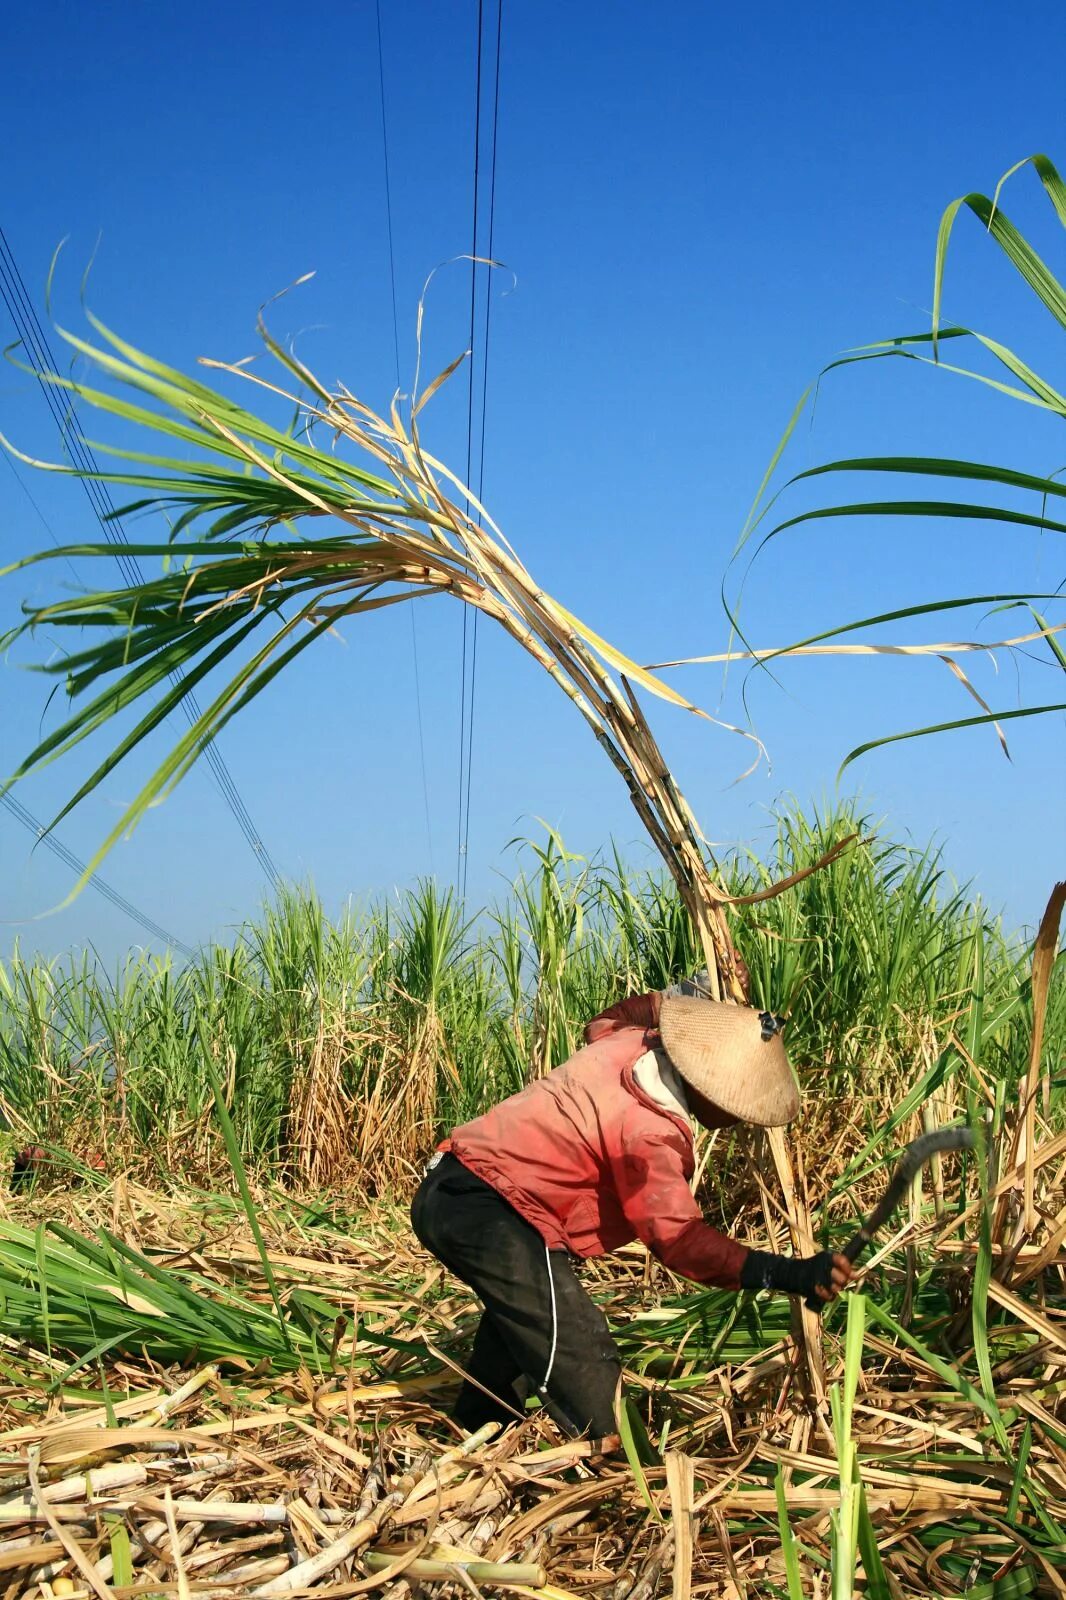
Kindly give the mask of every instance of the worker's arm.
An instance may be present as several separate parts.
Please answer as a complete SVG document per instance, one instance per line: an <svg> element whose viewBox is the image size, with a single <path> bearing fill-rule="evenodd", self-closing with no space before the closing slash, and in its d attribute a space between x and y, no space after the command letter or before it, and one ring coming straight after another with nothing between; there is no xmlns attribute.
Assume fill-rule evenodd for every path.
<svg viewBox="0 0 1066 1600"><path fill-rule="evenodd" d="M708 969L705 967L678 983L667 988L665 994L702 998L710 1000L714 998L714 991ZM739 952L733 951L734 968L746 1001L750 1004L751 979L750 972Z"/></svg>
<svg viewBox="0 0 1066 1600"><path fill-rule="evenodd" d="M685 1178L683 1134L624 1142L622 1155L614 1164L615 1185L622 1208L635 1233L669 1270L699 1283L730 1289L768 1289L827 1301L835 1298L851 1277L851 1265L844 1256L823 1251L806 1258L785 1257L748 1249L705 1223Z"/></svg>
<svg viewBox="0 0 1066 1600"><path fill-rule="evenodd" d="M741 1273L749 1253L747 1248L706 1224L686 1182L684 1136L680 1132L650 1139L640 1138L623 1143L623 1153L613 1164L613 1177L620 1204L633 1230L655 1256L672 1271L697 1282L735 1290L741 1287Z"/></svg>
<svg viewBox="0 0 1066 1600"><path fill-rule="evenodd" d="M648 1031L657 1030L659 1022L659 1012L662 996L660 992L654 991L650 993L629 997L609 1008L588 1023L584 1031L585 1043L591 1044L622 1028L638 1028Z"/></svg>

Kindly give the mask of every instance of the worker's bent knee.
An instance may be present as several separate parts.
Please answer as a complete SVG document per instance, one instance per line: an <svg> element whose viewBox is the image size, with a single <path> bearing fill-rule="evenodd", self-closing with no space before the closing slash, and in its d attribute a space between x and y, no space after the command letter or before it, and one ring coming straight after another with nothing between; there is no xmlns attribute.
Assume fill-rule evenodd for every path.
<svg viewBox="0 0 1066 1600"><path fill-rule="evenodd" d="M612 1342L611 1351L592 1355L577 1368L553 1376L547 1391L539 1391L546 1409L563 1431L572 1436L602 1437L616 1431L616 1405L621 1383L621 1366Z"/></svg>

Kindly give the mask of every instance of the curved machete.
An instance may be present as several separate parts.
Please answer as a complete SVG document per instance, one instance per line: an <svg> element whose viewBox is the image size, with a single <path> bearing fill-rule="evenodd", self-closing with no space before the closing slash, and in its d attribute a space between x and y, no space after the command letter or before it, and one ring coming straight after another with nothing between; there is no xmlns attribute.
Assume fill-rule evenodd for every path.
<svg viewBox="0 0 1066 1600"><path fill-rule="evenodd" d="M933 1155L953 1150L972 1149L975 1143L970 1128L956 1126L924 1133L907 1145L881 1200L840 1252L853 1263L902 1201L914 1177ZM820 1313L828 1302L813 1294L804 1302L810 1310Z"/></svg>

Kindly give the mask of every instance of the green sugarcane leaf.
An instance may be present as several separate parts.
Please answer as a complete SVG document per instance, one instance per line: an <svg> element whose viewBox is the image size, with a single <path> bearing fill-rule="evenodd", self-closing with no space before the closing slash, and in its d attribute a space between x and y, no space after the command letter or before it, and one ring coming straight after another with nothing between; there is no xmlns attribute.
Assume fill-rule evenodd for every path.
<svg viewBox="0 0 1066 1600"><path fill-rule="evenodd" d="M1066 651L1058 638L1048 631L1050 626L1047 620L1030 604L1028 608L1038 626L1046 634L1046 642L1054 658L1062 669L1066 671ZM1032 596L1031 599L1043 597Z"/></svg>
<svg viewBox="0 0 1066 1600"><path fill-rule="evenodd" d="M1066 398L1005 345L975 329L955 328L950 336L971 338L977 342L1026 387L1020 390L975 370L947 363L941 359L922 355L910 346L937 345L950 335L945 331L936 338L930 332L902 336L867 347L864 352L842 358L825 370L862 361L899 357L935 367L940 371L978 382L1009 398L1050 410L1060 415L1066 414Z"/></svg>
<svg viewBox="0 0 1066 1600"><path fill-rule="evenodd" d="M1022 1438L1018 1449L1006 1517L1007 1525L1015 1526L1021 1499L1032 1441L1032 1420L1027 1418L1023 1429Z"/></svg>
<svg viewBox="0 0 1066 1600"><path fill-rule="evenodd" d="M957 329L956 333L973 339L1025 386L1020 389L975 369L949 363L910 347L934 344L931 333L902 336L870 348L867 352L843 357L829 365L826 371L847 367L858 363L889 359L903 359L931 367L938 371L979 383L989 388L995 393L1061 416L1066 414L1066 398L1011 350L997 341L975 329Z"/></svg>
<svg viewBox="0 0 1066 1600"><path fill-rule="evenodd" d="M869 1316L897 1339L915 1352L953 1390L978 1409L994 1430L1003 1425L997 1405L989 1400L954 1366L946 1362L881 1308L874 1299L868 1299L866 1309Z"/></svg>
<svg viewBox="0 0 1066 1600"><path fill-rule="evenodd" d="M621 1393L616 1409L621 1442L637 1488L646 1505L656 1519L661 1521L661 1515L651 1495L644 1469L646 1465L657 1465L661 1464L648 1436L642 1420L631 1398Z"/></svg>
<svg viewBox="0 0 1066 1600"><path fill-rule="evenodd" d="M37 1273L37 1287L40 1298L41 1320L46 1352L51 1360L52 1350L50 1307L46 1246L46 1223L40 1222L35 1233L35 1257Z"/></svg>
<svg viewBox="0 0 1066 1600"><path fill-rule="evenodd" d="M262 650L247 662L175 747L124 811L122 817L94 853L66 903L87 883L113 845L135 825L150 807L168 795L201 754L207 740L214 738L231 717L260 692L284 666L335 624L331 617L317 624L267 668L262 665L285 638L307 619L309 605L282 627ZM80 788L77 798L84 798L111 770L128 750L134 737L139 742L163 717L157 706ZM61 809L50 825L53 829L71 809L73 799ZM203 676L198 668L188 675ZM236 648L232 639L228 649Z"/></svg>
<svg viewBox="0 0 1066 1600"><path fill-rule="evenodd" d="M775 1478L778 1524L785 1567L789 1600L804 1600L803 1587L795 1538L792 1531L788 1514L787 1497L783 1469L779 1462Z"/></svg>
<svg viewBox="0 0 1066 1600"><path fill-rule="evenodd" d="M132 1328L111 1334L90 1345L57 1377L51 1383L48 1387L49 1394L62 1394L66 1392L70 1378L82 1370L94 1365L99 1365L103 1357L113 1350L119 1351L136 1344L137 1328ZM79 1338L77 1341L79 1345L85 1341Z"/></svg>
<svg viewBox="0 0 1066 1600"><path fill-rule="evenodd" d="M200 1041L202 1065L210 1084L229 1162L237 1185L276 1312L278 1327L287 1350L292 1351L291 1335L249 1185L236 1134L213 1058L211 1042L201 1028Z"/></svg>
<svg viewBox="0 0 1066 1600"><path fill-rule="evenodd" d="M895 1600L877 1542L877 1537L867 1502L864 1486L859 1481L858 1488L859 1505L858 1516L858 1545L866 1580L866 1594L873 1600Z"/></svg>
<svg viewBox="0 0 1066 1600"><path fill-rule="evenodd" d="M1009 487L1066 497L1066 485L1050 477L1035 475L1004 467L958 459L914 456L898 457L870 457L839 460L804 470L788 481L792 484L836 472L883 472L999 483Z"/></svg>
<svg viewBox="0 0 1066 1600"><path fill-rule="evenodd" d="M853 1408L861 1369L864 1338L866 1297L862 1293L856 1292L847 1296L847 1317L845 1343L845 1356L842 1404L843 1440L845 1444L850 1443Z"/></svg>
<svg viewBox="0 0 1066 1600"><path fill-rule="evenodd" d="M122 1520L116 1516L105 1516L102 1521L107 1530L112 1561L112 1582L115 1587L122 1588L132 1586L134 1582L132 1552L128 1531Z"/></svg>
<svg viewBox="0 0 1066 1600"><path fill-rule="evenodd" d="M952 520L987 521L1040 530L1066 533L1066 525L1035 514L975 503L931 500L862 501L838 506L816 508L783 520L765 535L759 546L759 552L774 538L792 528L829 519L858 516L883 517L916 517Z"/></svg>
<svg viewBox="0 0 1066 1600"><path fill-rule="evenodd" d="M934 272L933 329L935 335L939 324L947 248L957 215L962 207L968 207L997 242L1013 265L1060 325L1066 327L1066 292L1047 266L1008 219L995 201L981 194L973 193L952 202L944 212L938 234ZM1028 159L1041 162L1037 169L1062 221L1061 202L1061 182L1055 169L1046 157ZM1005 181L1025 163L1016 164L1001 180L996 192L997 197Z"/></svg>
<svg viewBox="0 0 1066 1600"><path fill-rule="evenodd" d="M96 1364L98 1377L100 1382L107 1425L112 1428L119 1427L119 1421L104 1369L102 1360L97 1360Z"/></svg>
<svg viewBox="0 0 1066 1600"><path fill-rule="evenodd" d="M846 756L837 773L837 781L848 766L865 754L890 744L970 727L993 725L1000 722L1018 718L1066 712L1066 702L993 712L982 715L954 720L881 737L867 742L857 747Z"/></svg>
<svg viewBox="0 0 1066 1600"><path fill-rule="evenodd" d="M975 1162L981 1198L978 1248L972 1296L972 1319L975 1358L995 1437L1008 1464L1012 1459L1008 1435L999 1410L992 1373L988 1339L988 1291L992 1268L991 1222L989 1211L987 1187L987 1155L982 1121L978 1112L975 1092L970 1090L969 1120L975 1143ZM973 940L973 961L971 995L964 1031L964 1044L970 1061L980 1064L983 1041L983 1013L986 981L983 938L975 933Z"/></svg>

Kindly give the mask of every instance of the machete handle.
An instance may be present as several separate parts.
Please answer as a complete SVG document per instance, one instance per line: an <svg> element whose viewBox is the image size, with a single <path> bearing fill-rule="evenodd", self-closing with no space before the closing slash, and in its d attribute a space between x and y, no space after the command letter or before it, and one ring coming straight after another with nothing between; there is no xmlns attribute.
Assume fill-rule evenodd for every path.
<svg viewBox="0 0 1066 1600"><path fill-rule="evenodd" d="M907 1146L881 1201L862 1226L847 1242L840 1253L853 1263L899 1203L916 1174L937 1153L974 1148L973 1134L969 1128L956 1126L929 1132L918 1137ZM819 1315L828 1303L814 1292L805 1299L806 1308Z"/></svg>

